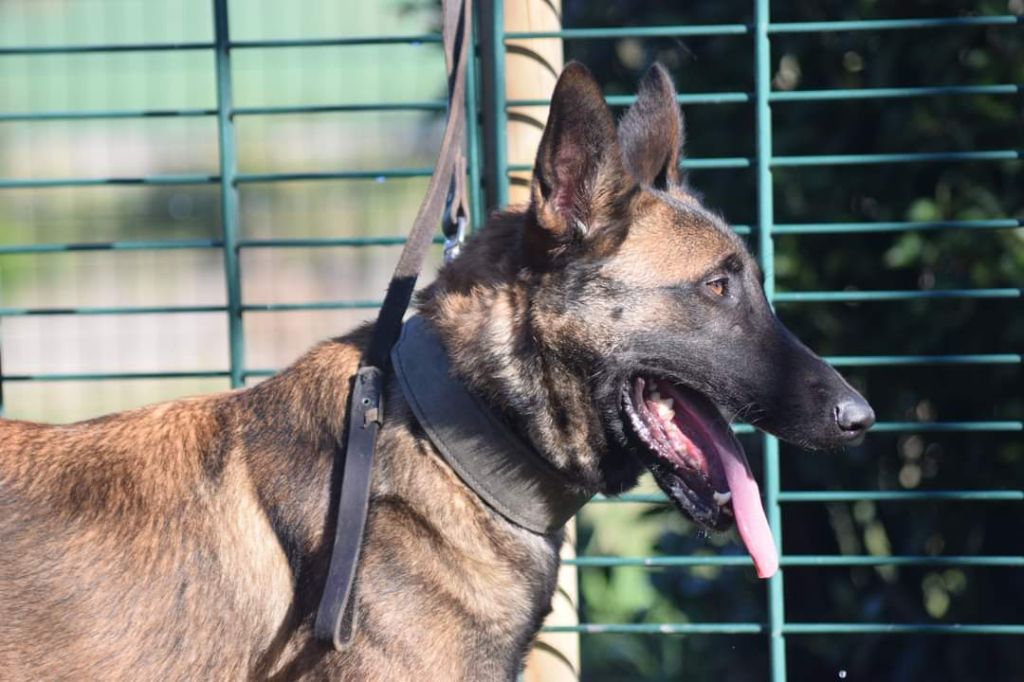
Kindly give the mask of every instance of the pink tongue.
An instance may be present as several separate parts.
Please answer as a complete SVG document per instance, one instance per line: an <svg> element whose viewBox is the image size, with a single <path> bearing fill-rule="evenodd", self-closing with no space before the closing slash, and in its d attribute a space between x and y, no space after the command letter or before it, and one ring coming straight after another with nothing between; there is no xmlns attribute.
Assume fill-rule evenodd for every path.
<svg viewBox="0 0 1024 682"><path fill-rule="evenodd" d="M759 488L750 471L745 456L736 444L732 447L723 444L719 449L720 457L732 496L731 500L739 533L753 560L758 577L763 579L771 577L778 569L779 561L774 539L761 503Z"/></svg>
<svg viewBox="0 0 1024 682"><path fill-rule="evenodd" d="M713 441L712 445L717 451L731 495L731 501L737 528L745 546L753 560L758 577L769 578L777 572L779 563L776 545L762 505L758 485L754 479L742 447L716 408L706 400L681 390L664 380L657 384L661 394L673 396L679 406L687 406L693 410L691 417L703 425L702 432ZM690 419L684 420L676 413L676 425L684 434Z"/></svg>

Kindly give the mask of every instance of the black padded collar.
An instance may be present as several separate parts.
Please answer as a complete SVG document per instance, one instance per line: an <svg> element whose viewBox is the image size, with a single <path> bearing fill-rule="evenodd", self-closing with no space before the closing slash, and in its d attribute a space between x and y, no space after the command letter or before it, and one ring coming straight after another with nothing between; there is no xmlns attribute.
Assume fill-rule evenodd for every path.
<svg viewBox="0 0 1024 682"><path fill-rule="evenodd" d="M400 339L391 352L392 365L404 395L416 417L441 455L465 483L488 505L511 522L539 534L550 534L560 529L591 497L574 489L570 482L512 431L458 380L452 376L448 356L437 334L421 316L415 315L405 322Z"/></svg>

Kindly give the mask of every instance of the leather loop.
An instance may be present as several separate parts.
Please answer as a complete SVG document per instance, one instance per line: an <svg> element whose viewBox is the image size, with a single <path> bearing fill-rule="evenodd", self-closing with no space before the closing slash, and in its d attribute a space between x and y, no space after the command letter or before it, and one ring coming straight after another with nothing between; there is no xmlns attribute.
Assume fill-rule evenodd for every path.
<svg viewBox="0 0 1024 682"><path fill-rule="evenodd" d="M351 640L355 616L353 612L345 619L346 606L354 601L352 593L363 538L368 507L374 449L383 414L383 373L376 367L364 367L358 371L352 387L344 471L338 507L334 543L326 584L314 628L315 636L322 641L328 642L336 649L340 649Z"/></svg>

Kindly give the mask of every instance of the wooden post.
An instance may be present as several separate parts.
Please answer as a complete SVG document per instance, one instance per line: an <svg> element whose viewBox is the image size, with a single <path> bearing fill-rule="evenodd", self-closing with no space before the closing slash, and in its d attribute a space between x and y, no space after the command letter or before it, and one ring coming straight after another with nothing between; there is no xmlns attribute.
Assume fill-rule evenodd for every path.
<svg viewBox="0 0 1024 682"><path fill-rule="evenodd" d="M540 633L528 657L522 682L576 682L580 681L580 654L579 635L575 633ZM560 570L556 591L552 601L552 611L544 625L578 625L578 592L576 567L563 565ZM563 559L575 557L576 521L572 520L566 525L566 535L561 554Z"/></svg>
<svg viewBox="0 0 1024 682"><path fill-rule="evenodd" d="M562 40L555 39L511 40L506 43L506 95L509 100L550 98L564 62ZM580 678L579 636L575 633L542 633L529 654L523 682L577 682ZM508 163L532 166L548 115L548 106L516 106L508 108ZM561 0L507 0L504 4L505 31L556 31L561 29ZM558 586L552 604L553 611L546 621L547 625L577 625L578 586L575 567L563 566L559 575ZM530 171L511 174L509 192L510 205L523 204L529 201ZM572 520L566 527L566 540L561 551L563 559L575 556L576 523Z"/></svg>
<svg viewBox="0 0 1024 682"><path fill-rule="evenodd" d="M562 40L558 38L527 40L509 40L506 44L506 97L510 100L550 98L564 62ZM507 156L509 164L527 164L532 167L548 114L548 106L520 107L508 107ZM531 31L556 31L561 29L561 0L507 0L504 4L506 32ZM516 172L511 175L509 192L510 204L524 203L528 201L530 172Z"/></svg>

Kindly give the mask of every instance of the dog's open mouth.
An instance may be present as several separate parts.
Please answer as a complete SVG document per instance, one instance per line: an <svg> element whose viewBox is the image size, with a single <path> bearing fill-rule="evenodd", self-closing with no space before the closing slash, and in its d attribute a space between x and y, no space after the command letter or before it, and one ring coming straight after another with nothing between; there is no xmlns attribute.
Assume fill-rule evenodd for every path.
<svg viewBox="0 0 1024 682"><path fill-rule="evenodd" d="M663 379L648 377L637 377L623 387L623 408L647 465L654 475L659 485L676 505L696 522L710 529L725 529L735 520L741 538L752 558L759 578L768 578L779 568L775 543L762 506L758 487L753 477L741 446L717 408L701 394Z"/></svg>

